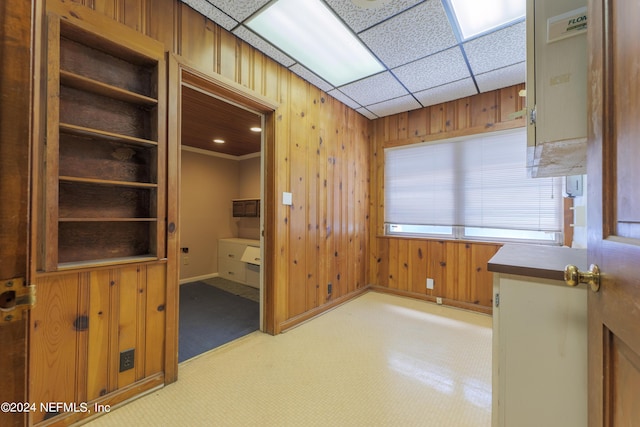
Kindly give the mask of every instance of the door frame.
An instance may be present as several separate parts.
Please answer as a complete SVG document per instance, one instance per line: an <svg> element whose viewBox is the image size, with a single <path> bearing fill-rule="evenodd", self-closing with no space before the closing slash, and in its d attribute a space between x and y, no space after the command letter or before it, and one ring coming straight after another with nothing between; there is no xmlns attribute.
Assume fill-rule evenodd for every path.
<svg viewBox="0 0 640 427"><path fill-rule="evenodd" d="M165 378L167 384L177 380L178 370L179 273L180 247L180 210L181 140L182 90L183 84L188 84L221 99L256 112L263 115L263 124L261 156L262 174L261 180L262 238L263 261L261 267L262 287L261 299L263 331L273 335L275 326L274 309L274 290L273 269L274 239L270 236L275 227L274 219L275 193L274 163L275 133L275 119L278 103L218 74L202 72L178 55L169 54L168 91L168 116L167 121L168 137L167 224L174 224L175 232L168 235L167 244L168 263L167 268L167 320Z"/></svg>
<svg viewBox="0 0 640 427"><path fill-rule="evenodd" d="M27 285L30 278L29 270L30 230L29 224L30 206L32 128L33 88L34 53L34 18L37 14L33 2L6 0L0 6L0 58L2 65L0 76L0 90L4 96L0 100L0 184L3 196L0 208L0 282L16 278L24 278ZM28 330L28 315L19 316L12 312L5 312L0 318L0 340L3 352L0 362L3 384L0 388L0 402L27 402ZM27 412L10 412L0 411L0 426L21 426L27 423ZM21 320L7 321L9 314Z"/></svg>

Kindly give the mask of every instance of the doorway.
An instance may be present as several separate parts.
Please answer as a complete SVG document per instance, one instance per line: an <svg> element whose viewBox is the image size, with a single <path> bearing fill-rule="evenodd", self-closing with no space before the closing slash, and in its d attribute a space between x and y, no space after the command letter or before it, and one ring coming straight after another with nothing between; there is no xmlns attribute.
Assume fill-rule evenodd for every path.
<svg viewBox="0 0 640 427"><path fill-rule="evenodd" d="M259 211L262 189L262 137L263 115L188 83L183 83L181 90L181 107L180 218L180 269L179 363L260 329L260 274L261 218ZM256 251L250 263L244 261L243 254L248 251ZM234 208L239 204L242 209Z"/></svg>
<svg viewBox="0 0 640 427"><path fill-rule="evenodd" d="M258 259L263 260L270 253L268 239L269 198L273 198L269 189L269 148L273 143L273 114L277 106L272 102L219 75L204 75L173 59L170 63L170 81L175 83L169 90L169 170L176 178L169 182L169 216L177 218L179 226L175 238L168 241L168 253L175 254L170 271L176 283L175 313L179 312L179 293L183 284L194 280L211 287L224 288L219 286L218 253L219 240L232 238L257 242ZM211 222L211 211L216 210L222 212L224 218L215 220L223 230L207 235L209 250L201 248L189 241L188 228L185 224L191 214L184 202L188 179L192 184L188 191L196 195L197 214ZM260 262L257 271L255 265L251 266L257 295L259 331L270 332L273 328L271 301L271 289L268 264ZM215 173L227 167L241 182L231 182L223 177L211 178L194 176L186 177L184 171L194 172L190 166L185 166L185 161L208 164L209 171ZM235 198L256 200L259 214L251 218L238 218L233 216L232 202ZM247 141L244 147L232 144L237 134L247 131L247 127L261 127L262 131L257 133L257 148ZM229 136L223 145L213 142L217 137L206 133L203 126L212 125L226 126ZM205 197L200 197L201 192L218 187L223 195L211 197L212 207L200 208ZM209 271L196 270L194 264L202 261L203 256L209 264ZM179 342L179 330L170 338L177 349ZM210 119L201 115L208 107ZM257 122L247 126L248 117ZM196 227L197 234L204 234L201 228Z"/></svg>

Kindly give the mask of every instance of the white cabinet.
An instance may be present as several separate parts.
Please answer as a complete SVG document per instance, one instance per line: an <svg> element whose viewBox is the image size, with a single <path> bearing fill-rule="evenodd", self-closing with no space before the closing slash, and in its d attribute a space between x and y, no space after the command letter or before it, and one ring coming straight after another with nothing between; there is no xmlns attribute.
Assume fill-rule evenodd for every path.
<svg viewBox="0 0 640 427"><path fill-rule="evenodd" d="M259 287L259 268L255 265L247 263L242 260L243 255L248 247L260 248L260 241L248 239L231 238L227 239L219 239L218 244L218 273L220 277L257 288Z"/></svg>
<svg viewBox="0 0 640 427"><path fill-rule="evenodd" d="M586 0L527 0L527 110L529 114L528 127L528 162L533 177L579 175L586 173L587 109L587 56L586 27L587 23ZM533 111L536 119L532 120Z"/></svg>
<svg viewBox="0 0 640 427"><path fill-rule="evenodd" d="M578 264L582 271L586 257L585 252L578 253L577 262L572 259L574 254L570 248L550 248L529 250L524 246L515 248L503 247L489 263L489 270L494 272L493 347L493 427L585 427L587 422L587 288L583 285L574 288L566 286L563 280L548 278L560 273L566 263ZM533 277L503 272L518 269L524 274L539 274L544 277ZM517 258L523 258L527 264L518 264ZM531 265L531 260L540 261L538 265ZM555 261L559 266L550 266ZM552 252L545 256L547 249Z"/></svg>

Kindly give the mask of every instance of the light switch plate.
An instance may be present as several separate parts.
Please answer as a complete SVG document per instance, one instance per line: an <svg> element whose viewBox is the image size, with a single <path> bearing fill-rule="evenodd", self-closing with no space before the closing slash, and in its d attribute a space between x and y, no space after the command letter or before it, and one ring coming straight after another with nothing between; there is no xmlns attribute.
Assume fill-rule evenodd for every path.
<svg viewBox="0 0 640 427"><path fill-rule="evenodd" d="M288 192L283 192L282 199L283 206L284 205L292 205L292 193Z"/></svg>

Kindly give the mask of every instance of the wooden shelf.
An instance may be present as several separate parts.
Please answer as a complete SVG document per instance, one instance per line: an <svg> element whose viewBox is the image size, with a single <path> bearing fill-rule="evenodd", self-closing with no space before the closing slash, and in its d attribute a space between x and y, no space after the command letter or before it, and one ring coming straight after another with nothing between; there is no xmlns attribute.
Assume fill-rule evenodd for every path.
<svg viewBox="0 0 640 427"><path fill-rule="evenodd" d="M53 271L154 260L165 255L164 233L165 201L166 147L165 116L165 65L161 56L149 56L135 48L114 43L83 27L60 21L58 16L48 15L47 59L48 63L46 137L42 144L44 178L40 181L43 186L41 203L45 215L38 226L47 237L39 264L42 270Z"/></svg>
<svg viewBox="0 0 640 427"><path fill-rule="evenodd" d="M62 85L85 91L126 102L133 103L142 106L152 107L158 104L158 100L153 98L123 89L67 71L61 69L60 74L60 81Z"/></svg>
<svg viewBox="0 0 640 427"><path fill-rule="evenodd" d="M100 260L81 261L61 263L58 266L58 270L72 270L81 268L98 267L111 266L123 264L129 264L153 261L157 260L157 257L150 255L144 256L137 256L116 258Z"/></svg>
<svg viewBox="0 0 640 427"><path fill-rule="evenodd" d="M80 136L95 138L117 142L123 142L131 144L147 146L158 146L157 142L145 139L109 132L75 125L64 123L59 123L60 132Z"/></svg>
<svg viewBox="0 0 640 427"><path fill-rule="evenodd" d="M58 221L61 222L157 222L157 218L59 218Z"/></svg>
<svg viewBox="0 0 640 427"><path fill-rule="evenodd" d="M158 185L154 183L131 182L125 181L104 180L100 179L88 178L65 176L60 176L58 181L65 182L71 182L91 184L99 185L112 186L116 186L138 188L148 188L152 189L158 187Z"/></svg>

